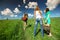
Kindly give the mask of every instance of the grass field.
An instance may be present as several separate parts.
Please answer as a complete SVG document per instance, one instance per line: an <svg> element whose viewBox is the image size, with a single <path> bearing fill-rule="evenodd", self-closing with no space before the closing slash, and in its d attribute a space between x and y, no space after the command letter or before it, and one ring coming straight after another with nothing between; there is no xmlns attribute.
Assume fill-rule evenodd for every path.
<svg viewBox="0 0 60 40"><path fill-rule="evenodd" d="M23 21L21 20L0 20L0 40L60 40L60 18L51 18L51 29L52 37L49 37L45 34L47 33L44 33L44 37L42 37L41 32L38 32L38 31L40 28L39 24L37 30L38 34L36 36L35 38L33 34L34 30L34 26L35 22L33 19L30 19L29 18L27 27L25 31L23 29Z"/></svg>

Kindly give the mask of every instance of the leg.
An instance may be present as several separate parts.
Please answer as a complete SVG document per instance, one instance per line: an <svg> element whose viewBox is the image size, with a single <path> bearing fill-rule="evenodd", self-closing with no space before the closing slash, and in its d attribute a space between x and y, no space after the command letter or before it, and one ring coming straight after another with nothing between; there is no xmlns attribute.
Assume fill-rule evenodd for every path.
<svg viewBox="0 0 60 40"><path fill-rule="evenodd" d="M46 29L47 31L48 36L50 32L50 26L48 24Z"/></svg>
<svg viewBox="0 0 60 40"><path fill-rule="evenodd" d="M24 22L24 31L26 27L26 22Z"/></svg>
<svg viewBox="0 0 60 40"><path fill-rule="evenodd" d="M40 20L40 24L42 36L44 36L43 26L42 21L43 20Z"/></svg>
<svg viewBox="0 0 60 40"><path fill-rule="evenodd" d="M50 31L50 25L48 25L48 29L47 30L48 36L52 36L51 32Z"/></svg>
<svg viewBox="0 0 60 40"><path fill-rule="evenodd" d="M36 35L36 31L38 24L37 19L35 24L34 31L34 37Z"/></svg>
<svg viewBox="0 0 60 40"><path fill-rule="evenodd" d="M27 19L26 21L26 26L27 24Z"/></svg>

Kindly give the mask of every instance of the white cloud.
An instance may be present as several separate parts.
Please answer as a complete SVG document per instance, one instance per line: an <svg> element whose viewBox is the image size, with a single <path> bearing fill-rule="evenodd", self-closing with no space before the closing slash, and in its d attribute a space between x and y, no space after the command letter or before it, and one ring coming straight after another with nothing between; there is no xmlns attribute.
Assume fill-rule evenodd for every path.
<svg viewBox="0 0 60 40"><path fill-rule="evenodd" d="M14 14L13 14L11 15L10 16L10 17L14 17Z"/></svg>
<svg viewBox="0 0 60 40"><path fill-rule="evenodd" d="M16 17L18 16L13 14L11 15L9 16L11 17Z"/></svg>
<svg viewBox="0 0 60 40"><path fill-rule="evenodd" d="M21 5L18 5L18 7L21 7Z"/></svg>
<svg viewBox="0 0 60 40"><path fill-rule="evenodd" d="M34 15L29 13L28 16L29 17L33 17Z"/></svg>
<svg viewBox="0 0 60 40"><path fill-rule="evenodd" d="M16 15L8 8L4 9L2 12L1 10L1 15L6 16L13 17L17 17L17 15ZM14 11L17 13L18 11L17 7Z"/></svg>
<svg viewBox="0 0 60 40"><path fill-rule="evenodd" d="M17 15L14 16L17 17Z"/></svg>
<svg viewBox="0 0 60 40"><path fill-rule="evenodd" d="M24 5L26 2L26 0L23 0Z"/></svg>
<svg viewBox="0 0 60 40"><path fill-rule="evenodd" d="M26 10L28 7L29 6L25 6Z"/></svg>
<svg viewBox="0 0 60 40"><path fill-rule="evenodd" d="M60 0L47 0L46 6L51 10L55 9L56 8L59 3L60 5Z"/></svg>
<svg viewBox="0 0 60 40"><path fill-rule="evenodd" d="M8 8L7 8L2 11L1 12L2 15L11 15L13 12Z"/></svg>
<svg viewBox="0 0 60 40"><path fill-rule="evenodd" d="M37 4L38 6L37 2L29 2L28 5L25 6L25 8L36 8Z"/></svg>
<svg viewBox="0 0 60 40"><path fill-rule="evenodd" d="M20 11L17 7L12 11L15 13L20 13Z"/></svg>

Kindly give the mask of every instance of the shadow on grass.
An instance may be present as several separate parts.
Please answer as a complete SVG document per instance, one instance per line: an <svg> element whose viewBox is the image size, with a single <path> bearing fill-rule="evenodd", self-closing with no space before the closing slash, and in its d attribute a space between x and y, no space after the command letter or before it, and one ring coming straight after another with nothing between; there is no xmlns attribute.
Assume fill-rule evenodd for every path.
<svg viewBox="0 0 60 40"><path fill-rule="evenodd" d="M31 24L30 24L28 25L27 25L26 29L31 27Z"/></svg>
<svg viewBox="0 0 60 40"><path fill-rule="evenodd" d="M41 32L41 29L39 29L35 36L40 32ZM48 35L47 31L45 30L44 29L44 33Z"/></svg>
<svg viewBox="0 0 60 40"><path fill-rule="evenodd" d="M40 29L39 29L35 36L42 30Z"/></svg>

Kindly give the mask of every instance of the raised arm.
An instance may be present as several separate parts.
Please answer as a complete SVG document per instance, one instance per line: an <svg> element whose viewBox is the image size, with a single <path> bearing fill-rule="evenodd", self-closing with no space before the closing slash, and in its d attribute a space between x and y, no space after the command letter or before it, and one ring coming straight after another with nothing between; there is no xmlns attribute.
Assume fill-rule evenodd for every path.
<svg viewBox="0 0 60 40"><path fill-rule="evenodd" d="M36 18L36 13L34 9L34 18Z"/></svg>
<svg viewBox="0 0 60 40"><path fill-rule="evenodd" d="M44 22L43 15L42 17L42 13L43 12L39 11L42 21L43 22Z"/></svg>
<svg viewBox="0 0 60 40"><path fill-rule="evenodd" d="M40 16L43 18L42 13L39 9Z"/></svg>

